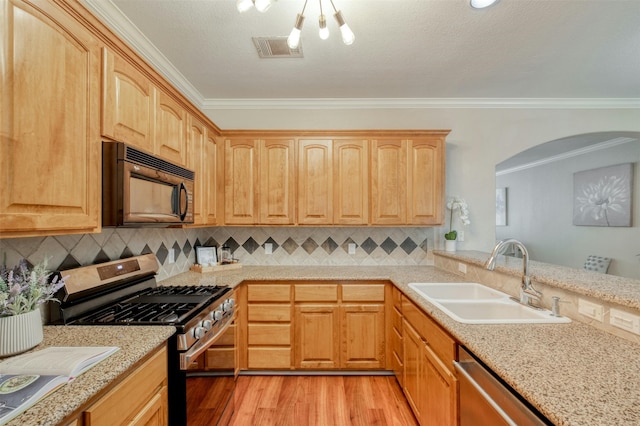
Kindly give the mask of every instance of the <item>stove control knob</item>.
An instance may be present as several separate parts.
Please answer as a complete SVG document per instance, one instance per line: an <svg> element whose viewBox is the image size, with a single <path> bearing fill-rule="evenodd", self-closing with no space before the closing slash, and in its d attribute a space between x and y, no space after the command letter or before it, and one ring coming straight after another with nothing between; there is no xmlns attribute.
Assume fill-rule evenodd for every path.
<svg viewBox="0 0 640 426"><path fill-rule="evenodd" d="M204 320L202 323L202 327L206 330L210 330L211 329L213 324L211 320Z"/></svg>
<svg viewBox="0 0 640 426"><path fill-rule="evenodd" d="M214 311L212 315L213 315L213 319L217 321L218 320L222 319L223 315L223 311L219 310L215 310L217 311Z"/></svg>
<svg viewBox="0 0 640 426"><path fill-rule="evenodd" d="M194 337L198 339L202 338L206 333L207 330L203 327L201 326L199 326L195 328L194 333Z"/></svg>
<svg viewBox="0 0 640 426"><path fill-rule="evenodd" d="M232 299L227 299L223 304L222 308L224 309L222 310L226 312L231 311L234 305L234 300Z"/></svg>

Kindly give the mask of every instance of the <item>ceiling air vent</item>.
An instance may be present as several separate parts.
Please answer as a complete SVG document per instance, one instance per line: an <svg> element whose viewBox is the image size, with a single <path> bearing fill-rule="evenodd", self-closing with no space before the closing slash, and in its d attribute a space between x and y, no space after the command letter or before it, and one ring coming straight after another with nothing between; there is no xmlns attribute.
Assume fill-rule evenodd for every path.
<svg viewBox="0 0 640 426"><path fill-rule="evenodd" d="M277 37L251 37L256 48L260 58L301 58L303 57L301 45L295 49L290 49L287 44L287 37L283 36Z"/></svg>

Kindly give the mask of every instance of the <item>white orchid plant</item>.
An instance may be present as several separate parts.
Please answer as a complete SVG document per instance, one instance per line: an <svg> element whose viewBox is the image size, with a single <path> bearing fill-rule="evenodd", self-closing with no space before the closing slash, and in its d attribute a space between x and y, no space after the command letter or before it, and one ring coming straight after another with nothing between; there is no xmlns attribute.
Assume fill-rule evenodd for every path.
<svg viewBox="0 0 640 426"><path fill-rule="evenodd" d="M446 240L456 240L457 236L457 231L453 229L453 223L454 211L458 211L460 221L463 226L467 226L471 223L469 219L469 213L468 206L465 200L457 196L453 196L448 199L447 204L447 208L450 212L450 218L449 222L450 226L449 232L444 235Z"/></svg>
<svg viewBox="0 0 640 426"><path fill-rule="evenodd" d="M55 295L59 289L63 287L65 283L65 278L60 278L58 274L54 274L47 270L47 259L30 269L25 259L22 259L14 268L9 269L4 265L0 267L0 317L7 317L30 312L35 310L42 304L50 300L57 301Z"/></svg>

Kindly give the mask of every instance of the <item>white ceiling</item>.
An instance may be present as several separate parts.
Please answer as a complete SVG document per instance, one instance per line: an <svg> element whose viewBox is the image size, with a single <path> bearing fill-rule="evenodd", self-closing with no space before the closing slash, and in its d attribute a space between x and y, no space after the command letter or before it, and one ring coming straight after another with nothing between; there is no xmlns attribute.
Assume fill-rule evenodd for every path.
<svg viewBox="0 0 640 426"><path fill-rule="evenodd" d="M250 37L257 36L287 36L304 0L279 0L264 14L253 9L243 14L237 12L234 0L82 0L104 21L138 50L196 104L225 106L239 102L256 103L267 100L304 99L312 102L330 99L347 102L432 102L443 104L462 101L507 102L516 98L536 102L543 98L573 103L607 101L627 107L640 107L640 0L499 0L492 8L473 10L466 0L334 0L357 37L353 46L343 46L328 0L322 0L331 35L327 41L319 40L317 32L318 0L308 0L301 42L304 58L260 59Z"/></svg>

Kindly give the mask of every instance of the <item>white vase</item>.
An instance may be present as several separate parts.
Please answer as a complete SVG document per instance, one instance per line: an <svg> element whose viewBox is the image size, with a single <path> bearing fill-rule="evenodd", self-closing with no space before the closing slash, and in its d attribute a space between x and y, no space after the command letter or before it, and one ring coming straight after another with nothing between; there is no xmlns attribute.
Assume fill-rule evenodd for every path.
<svg viewBox="0 0 640 426"><path fill-rule="evenodd" d="M0 317L0 357L4 357L21 353L26 351L38 345L43 339L43 327L40 309L35 310L27 313L6 317Z"/></svg>
<svg viewBox="0 0 640 426"><path fill-rule="evenodd" d="M456 240L445 240L445 251L450 252L455 252L456 250Z"/></svg>

